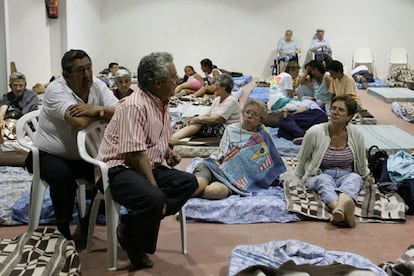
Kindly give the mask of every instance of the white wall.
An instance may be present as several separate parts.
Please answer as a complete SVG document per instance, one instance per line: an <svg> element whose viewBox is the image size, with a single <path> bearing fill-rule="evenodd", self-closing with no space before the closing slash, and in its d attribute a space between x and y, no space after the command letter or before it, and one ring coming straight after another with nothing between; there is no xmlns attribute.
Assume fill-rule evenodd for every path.
<svg viewBox="0 0 414 276"><path fill-rule="evenodd" d="M81 49L86 51L90 56L94 64L96 60L105 60L103 53L104 49L106 48L107 38L104 34L106 26L101 16L101 0L68 0L66 3L66 30L67 34L66 39L67 41L66 50L73 49ZM94 65L95 73L97 75L99 69L103 69Z"/></svg>
<svg viewBox="0 0 414 276"><path fill-rule="evenodd" d="M6 41L6 30L5 9L5 3L4 1L0 1L0 53L0 96L1 98L3 94L7 92L8 88L7 81L7 62Z"/></svg>
<svg viewBox="0 0 414 276"><path fill-rule="evenodd" d="M121 5L118 1L102 0L102 16L105 20L105 32L106 42L102 58L106 57L103 67L110 60L115 60L135 70L138 61L141 56L152 51L161 50L171 51L174 55L180 71L185 64L192 64L198 68L199 60L205 57L211 57L218 66L258 76L269 73L267 63L271 60L272 52L278 40L288 28L293 29L295 38L301 42L303 49L307 49L316 28L321 27L326 30L326 38L331 40L334 51L334 57L342 61L350 68L354 49L360 47L370 47L374 53L377 72L383 78L387 72L387 54L392 47L405 47L414 61L414 39L411 35L411 29L414 24L414 0L364 0L335 1L329 0L298 0L294 1L280 0L217 0L201 1L187 0L151 1L124 0Z"/></svg>
<svg viewBox="0 0 414 276"><path fill-rule="evenodd" d="M294 37L302 43L302 48L307 49L316 28L321 27L326 30L326 38L331 40L334 51L334 57L342 61L350 68L352 60L352 52L359 47L370 47L375 55L377 72L380 77L385 77L387 70L387 54L393 46L408 48L411 65L414 58L414 38L411 34L411 29L414 24L414 0L350 0L346 1L318 0L298 0L294 1L282 0L167 0L124 0L120 1L102 0L79 0L61 1L61 8L66 9L65 14L51 25L51 20L45 19L44 2L39 0L6 0L8 4L10 36L9 40L8 61L15 60L19 69L27 74L30 81L48 80L49 75L59 73L61 56L67 48L83 48L90 54L93 60L95 73L112 61L116 61L134 71L141 57L149 52L161 50L169 51L174 54L177 66L181 73L184 65L191 64L199 69L199 61L205 57L210 57L218 66L231 70L239 71L259 77L270 72L267 64L272 60L272 52L278 40L288 28L294 30Z"/></svg>
<svg viewBox="0 0 414 276"><path fill-rule="evenodd" d="M7 65L11 61L15 61L17 70L25 74L27 79L28 87L30 87L37 82L46 82L50 78L51 72L50 42L49 37L49 22L45 15L45 10L44 1L36 0L6 0L7 26L6 38L7 40Z"/></svg>

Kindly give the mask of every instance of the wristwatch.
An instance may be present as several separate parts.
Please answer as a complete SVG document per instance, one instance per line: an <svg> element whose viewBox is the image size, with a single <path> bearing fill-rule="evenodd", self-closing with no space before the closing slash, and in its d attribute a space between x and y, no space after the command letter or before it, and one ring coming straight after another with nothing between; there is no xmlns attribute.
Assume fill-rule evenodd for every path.
<svg viewBox="0 0 414 276"><path fill-rule="evenodd" d="M103 118L104 116L104 108L102 105L100 108L99 114L100 118Z"/></svg>

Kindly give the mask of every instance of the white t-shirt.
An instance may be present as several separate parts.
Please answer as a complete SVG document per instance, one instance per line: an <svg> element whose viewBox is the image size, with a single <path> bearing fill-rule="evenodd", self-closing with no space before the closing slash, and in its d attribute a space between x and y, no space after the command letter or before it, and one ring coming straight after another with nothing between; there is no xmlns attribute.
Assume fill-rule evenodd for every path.
<svg viewBox="0 0 414 276"><path fill-rule="evenodd" d="M246 130L241 127L241 121L237 123L231 124L227 126L220 141L220 148L218 152L214 155L212 157L217 160L227 155L232 148L236 147L240 147L244 145L250 138L255 132L251 132Z"/></svg>
<svg viewBox="0 0 414 276"><path fill-rule="evenodd" d="M43 104L40 112L38 129L36 130L33 143L41 150L66 159L75 160L80 159L77 147L77 130L68 123L64 118L65 112L70 106L75 104L84 103L82 99L77 96L69 87L63 77L59 77L49 84L44 95ZM111 107L115 107L118 101L109 88L100 80L94 77L87 104Z"/></svg>
<svg viewBox="0 0 414 276"><path fill-rule="evenodd" d="M273 104L277 102L278 99L282 97L282 96L287 97L287 94L288 90L293 90L293 81L291 75L285 72L282 72L282 73L274 77L273 81L271 83L270 88L268 105L269 107L273 106Z"/></svg>
<svg viewBox="0 0 414 276"><path fill-rule="evenodd" d="M216 114L221 116L225 121L222 125L227 126L234 123L240 122L241 116L240 114L241 112L239 103L236 98L232 95L229 95L221 104L220 102L221 98L219 96L214 99L212 103L211 115L212 115Z"/></svg>

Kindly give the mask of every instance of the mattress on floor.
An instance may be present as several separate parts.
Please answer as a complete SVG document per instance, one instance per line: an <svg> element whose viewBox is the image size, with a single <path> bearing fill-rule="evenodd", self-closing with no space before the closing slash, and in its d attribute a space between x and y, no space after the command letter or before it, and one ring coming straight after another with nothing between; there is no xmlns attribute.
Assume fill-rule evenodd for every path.
<svg viewBox="0 0 414 276"><path fill-rule="evenodd" d="M368 88L367 92L372 95L378 98L387 103L391 103L395 101L406 102L414 102L414 91L407 88L381 88L375 87L373 88Z"/></svg>
<svg viewBox="0 0 414 276"><path fill-rule="evenodd" d="M375 145L391 154L392 154L400 150L404 150L410 152L414 149L414 136L397 127L393 125L355 125L362 133L364 137L365 147L367 150L373 145Z"/></svg>
<svg viewBox="0 0 414 276"><path fill-rule="evenodd" d="M384 81L376 77L374 78L374 82L368 83L368 87L389 87L388 83L387 83ZM362 83L357 83L356 82L358 89L363 89L363 87Z"/></svg>
<svg viewBox="0 0 414 276"><path fill-rule="evenodd" d="M250 99L254 99L259 100L264 102L268 102L269 98L269 87L254 87L251 91L248 97Z"/></svg>

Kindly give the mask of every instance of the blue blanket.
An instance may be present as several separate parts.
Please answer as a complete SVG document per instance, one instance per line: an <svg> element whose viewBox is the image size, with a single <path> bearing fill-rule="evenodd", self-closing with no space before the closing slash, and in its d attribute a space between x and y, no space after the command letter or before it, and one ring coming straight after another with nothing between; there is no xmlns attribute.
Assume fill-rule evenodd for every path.
<svg viewBox="0 0 414 276"><path fill-rule="evenodd" d="M286 171L286 167L277 150L270 135L266 130L262 128L250 137L249 139L241 148L237 147L231 149L229 153L225 156L224 161L220 163L211 158L206 158L204 161L218 180L234 192L238 194L247 196L260 190L268 188L278 177L282 173Z"/></svg>
<svg viewBox="0 0 414 276"><path fill-rule="evenodd" d="M387 163L387 168L389 176L393 183L399 186L402 181L408 179L414 179L414 157L406 151L400 150L394 155L389 157Z"/></svg>
<svg viewBox="0 0 414 276"><path fill-rule="evenodd" d="M386 276L386 273L367 259L359 255L347 252L333 251L328 251L321 247L296 240L282 240L280 241L272 241L267 243L254 245L241 245L236 247L232 252L230 257L229 276L235 275L237 273L248 267L256 265L263 265L269 267L278 268L288 261L293 261L297 264L328 265L339 263L353 266L362 269L368 269L372 271L378 276Z"/></svg>
<svg viewBox="0 0 414 276"><path fill-rule="evenodd" d="M238 90L243 86L247 84L252 80L252 76L247 75L245 76L237 77L233 77L234 84L233 91L237 91Z"/></svg>
<svg viewBox="0 0 414 276"><path fill-rule="evenodd" d="M374 77L374 82L368 83L368 87L389 87L389 85L384 81L376 77ZM358 89L363 89L363 87L362 83L357 83L356 82Z"/></svg>
<svg viewBox="0 0 414 276"><path fill-rule="evenodd" d="M281 156L292 157L296 157L299 152L300 149L300 145L296 145L290 140L280 137L277 136L278 132L278 128L269 128L268 126L268 129L271 134L274 143L278 151Z"/></svg>
<svg viewBox="0 0 414 276"><path fill-rule="evenodd" d="M250 99L254 99L259 100L264 102L268 102L269 98L269 87L254 87L251 91L248 97Z"/></svg>
<svg viewBox="0 0 414 276"><path fill-rule="evenodd" d="M190 220L208 222L215 222L227 224L240 224L263 223L277 222L282 223L301 221L297 214L286 212L286 202L283 189L280 187L272 187L258 192L254 195L249 197L242 197L238 195L233 195L227 198L219 200L210 200L198 198L193 198L187 201L185 207L186 217Z"/></svg>

